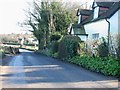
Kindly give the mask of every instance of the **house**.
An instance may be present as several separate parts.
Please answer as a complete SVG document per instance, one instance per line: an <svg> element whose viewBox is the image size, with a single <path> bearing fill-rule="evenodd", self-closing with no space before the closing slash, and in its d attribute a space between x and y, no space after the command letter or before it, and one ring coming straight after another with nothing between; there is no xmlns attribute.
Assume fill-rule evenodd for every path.
<svg viewBox="0 0 120 90"><path fill-rule="evenodd" d="M92 42L99 40L101 39L99 38L105 37L107 39L109 47L111 48L114 47L112 46L117 47L116 40L116 36L120 30L119 31L120 27L119 29L120 24L118 23L120 8L120 1L118 2L98 2L98 0L94 0L93 4L92 5L92 10L79 10L77 11L78 21L78 27L84 27L86 34L88 35L87 40L84 41L86 42L88 46L90 46L94 43L89 43ZM79 30L81 30L80 28Z"/></svg>
<svg viewBox="0 0 120 90"><path fill-rule="evenodd" d="M70 30L69 34L79 36L80 37L82 41L86 41L88 36L88 33L87 35L84 27L84 25L79 25L80 23L86 19L92 14L92 10L86 10L88 9L79 10L78 8L76 16L78 16L78 23L76 24L72 24Z"/></svg>

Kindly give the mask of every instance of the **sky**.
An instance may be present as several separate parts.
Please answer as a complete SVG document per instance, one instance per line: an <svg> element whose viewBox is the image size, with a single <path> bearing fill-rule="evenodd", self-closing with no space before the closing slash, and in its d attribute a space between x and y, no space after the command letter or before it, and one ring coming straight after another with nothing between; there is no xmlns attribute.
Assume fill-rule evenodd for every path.
<svg viewBox="0 0 120 90"><path fill-rule="evenodd" d="M27 0L0 0L0 33L5 33L3 34L10 33L23 33L23 29L22 31L23 27L22 29L18 24L18 22L23 22L25 19L26 18L24 9L27 9L28 7L27 1L28 2Z"/></svg>
<svg viewBox="0 0 120 90"><path fill-rule="evenodd" d="M26 18L24 9L25 10L29 8L29 6L27 2L32 2L32 0L0 0L0 34L16 33L26 33L27 31L22 28L18 25L18 22L20 22L20 23L24 21ZM79 2L79 1L83 3L87 1L91 1L89 0L75 0L73 1L75 2ZM68 0L66 0L70 2L74 0Z"/></svg>

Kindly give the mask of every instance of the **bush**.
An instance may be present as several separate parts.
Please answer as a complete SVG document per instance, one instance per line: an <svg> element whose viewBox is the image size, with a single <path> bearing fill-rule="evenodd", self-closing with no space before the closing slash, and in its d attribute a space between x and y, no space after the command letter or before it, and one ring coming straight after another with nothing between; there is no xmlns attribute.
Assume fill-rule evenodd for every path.
<svg viewBox="0 0 120 90"><path fill-rule="evenodd" d="M80 51L80 43L81 41L79 37L75 36L73 36L67 35L63 37L59 44L58 53L58 57L64 59L70 57L72 57L79 54L78 51L79 49Z"/></svg>
<svg viewBox="0 0 120 90"><path fill-rule="evenodd" d="M109 53L109 50L108 45L105 40L106 39L102 38L103 43L101 43L98 47L98 52L100 57L107 57Z"/></svg>
<svg viewBox="0 0 120 90"><path fill-rule="evenodd" d="M37 51L40 53L48 56L52 56L52 51L49 49L44 49L41 51Z"/></svg>
<svg viewBox="0 0 120 90"><path fill-rule="evenodd" d="M58 33L55 33L51 35L50 40L53 41L58 41L61 37L62 36Z"/></svg>
<svg viewBox="0 0 120 90"><path fill-rule="evenodd" d="M119 76L120 74L119 70L120 70L119 62L120 64L119 60L116 59L112 57L103 57L105 58L96 57L96 58L84 56L80 57L81 56L76 56L72 58L68 61L70 62L78 65L93 71L102 73L106 75L115 76Z"/></svg>
<svg viewBox="0 0 120 90"><path fill-rule="evenodd" d="M54 53L58 52L58 50L59 42L57 41L53 41L52 44L52 52Z"/></svg>

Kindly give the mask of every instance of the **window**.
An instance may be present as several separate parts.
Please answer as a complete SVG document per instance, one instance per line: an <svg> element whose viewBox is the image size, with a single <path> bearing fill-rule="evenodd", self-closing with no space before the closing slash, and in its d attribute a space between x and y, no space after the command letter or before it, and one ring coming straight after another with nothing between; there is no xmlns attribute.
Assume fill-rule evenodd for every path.
<svg viewBox="0 0 120 90"><path fill-rule="evenodd" d="M99 7L96 7L94 10L94 19L98 18Z"/></svg>
<svg viewBox="0 0 120 90"><path fill-rule="evenodd" d="M78 25L81 21L81 15L79 15L78 20Z"/></svg>
<svg viewBox="0 0 120 90"><path fill-rule="evenodd" d="M99 37L99 33L94 33L96 34L92 34L92 38L94 39L98 39Z"/></svg>

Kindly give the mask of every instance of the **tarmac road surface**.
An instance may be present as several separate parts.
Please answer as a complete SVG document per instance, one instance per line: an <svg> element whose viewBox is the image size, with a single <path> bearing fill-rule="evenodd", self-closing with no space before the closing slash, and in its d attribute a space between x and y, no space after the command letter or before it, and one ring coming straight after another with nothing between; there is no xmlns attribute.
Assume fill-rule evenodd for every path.
<svg viewBox="0 0 120 90"><path fill-rule="evenodd" d="M34 52L22 49L20 49L20 51L21 53L15 56L9 57L6 58L2 60L1 72L0 76L1 88L118 88L118 80L115 78L106 76L96 73L92 72L77 66L67 63L48 57L38 54L34 53Z"/></svg>

